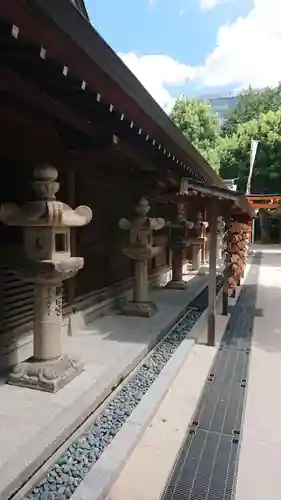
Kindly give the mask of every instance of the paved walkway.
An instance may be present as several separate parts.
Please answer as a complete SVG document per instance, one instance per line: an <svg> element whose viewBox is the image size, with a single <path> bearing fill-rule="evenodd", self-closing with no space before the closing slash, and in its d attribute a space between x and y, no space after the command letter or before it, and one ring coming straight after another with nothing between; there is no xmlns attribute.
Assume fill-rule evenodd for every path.
<svg viewBox="0 0 281 500"><path fill-rule="evenodd" d="M158 306L158 312L151 318L133 318L112 313L95 320L82 331L71 337L65 338L65 349L68 354L79 358L84 362L85 371L78 377L56 394L50 394L34 390L7 385L4 378L0 379L0 499L5 500L30 477L35 470L60 446L112 390L124 376L128 374L131 370L146 353L150 346L154 345L158 338L174 324L194 297L206 286L207 276L186 275L185 278L189 285L185 291L179 291L162 288L151 291L151 298Z"/></svg>
<svg viewBox="0 0 281 500"><path fill-rule="evenodd" d="M133 497L142 500L261 500L279 500L281 488L281 394L280 374L281 356L281 246L255 247L256 256L246 281L244 290L233 310L233 314L222 342L223 350L216 352L214 348L197 345L194 351L194 357L189 358L138 446L134 451L125 468L109 493L106 500L128 500ZM211 372L223 375L208 381L203 390L204 379ZM208 400L206 405L201 405L204 398Z"/></svg>
<svg viewBox="0 0 281 500"><path fill-rule="evenodd" d="M259 273L256 304L256 314L253 325L253 333L246 405L244 419L243 436L241 446L235 500L279 500L281 489L281 354L281 247L272 247L261 248L263 256Z"/></svg>

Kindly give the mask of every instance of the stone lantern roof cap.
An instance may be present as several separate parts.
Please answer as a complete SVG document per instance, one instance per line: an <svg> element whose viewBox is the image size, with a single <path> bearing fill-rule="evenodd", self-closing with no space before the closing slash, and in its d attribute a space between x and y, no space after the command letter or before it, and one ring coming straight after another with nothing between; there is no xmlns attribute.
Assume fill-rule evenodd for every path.
<svg viewBox="0 0 281 500"><path fill-rule="evenodd" d="M59 183L56 181L58 177L58 171L53 167L47 165L34 169L34 180L31 184L36 194L37 200L27 202L22 208L12 203L7 203L1 206L0 211L0 220L8 225L27 227L45 227L72 227L83 226L89 223L92 218L92 212L90 208L86 206L79 206L74 210L67 204L56 200L56 194L59 189Z"/></svg>

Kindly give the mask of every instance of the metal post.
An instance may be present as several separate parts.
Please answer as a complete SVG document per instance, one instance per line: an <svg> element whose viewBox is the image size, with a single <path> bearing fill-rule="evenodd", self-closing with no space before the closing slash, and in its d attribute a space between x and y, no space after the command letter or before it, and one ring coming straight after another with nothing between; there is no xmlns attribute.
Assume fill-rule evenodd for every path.
<svg viewBox="0 0 281 500"><path fill-rule="evenodd" d="M217 255L216 257L217 249L217 229L218 207L218 202L215 198L212 201L210 213L210 246L209 269L208 298L208 320L207 341L208 345L213 346L215 345L215 322L216 300L216 265Z"/></svg>

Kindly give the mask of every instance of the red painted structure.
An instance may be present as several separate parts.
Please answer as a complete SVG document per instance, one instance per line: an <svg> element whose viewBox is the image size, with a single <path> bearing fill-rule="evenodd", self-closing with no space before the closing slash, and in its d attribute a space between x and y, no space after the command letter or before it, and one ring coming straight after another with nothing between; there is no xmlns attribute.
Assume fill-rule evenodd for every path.
<svg viewBox="0 0 281 500"><path fill-rule="evenodd" d="M260 194L262 195L247 195L247 198L249 202L254 210L261 209L268 209L268 210L277 208L281 207L281 195L264 195Z"/></svg>

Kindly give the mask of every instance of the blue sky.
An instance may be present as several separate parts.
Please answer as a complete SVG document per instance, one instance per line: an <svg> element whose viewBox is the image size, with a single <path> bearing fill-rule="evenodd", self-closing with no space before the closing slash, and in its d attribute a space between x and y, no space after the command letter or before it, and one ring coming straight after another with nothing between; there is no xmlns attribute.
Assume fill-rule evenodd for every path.
<svg viewBox="0 0 281 500"><path fill-rule="evenodd" d="M175 97L183 93L190 94L214 93L223 95L230 90L237 90L249 85L258 86L277 83L281 77L280 64L269 64L268 59L277 56L281 48L281 0L86 0L86 4L92 23L95 27L163 107L170 107Z"/></svg>

